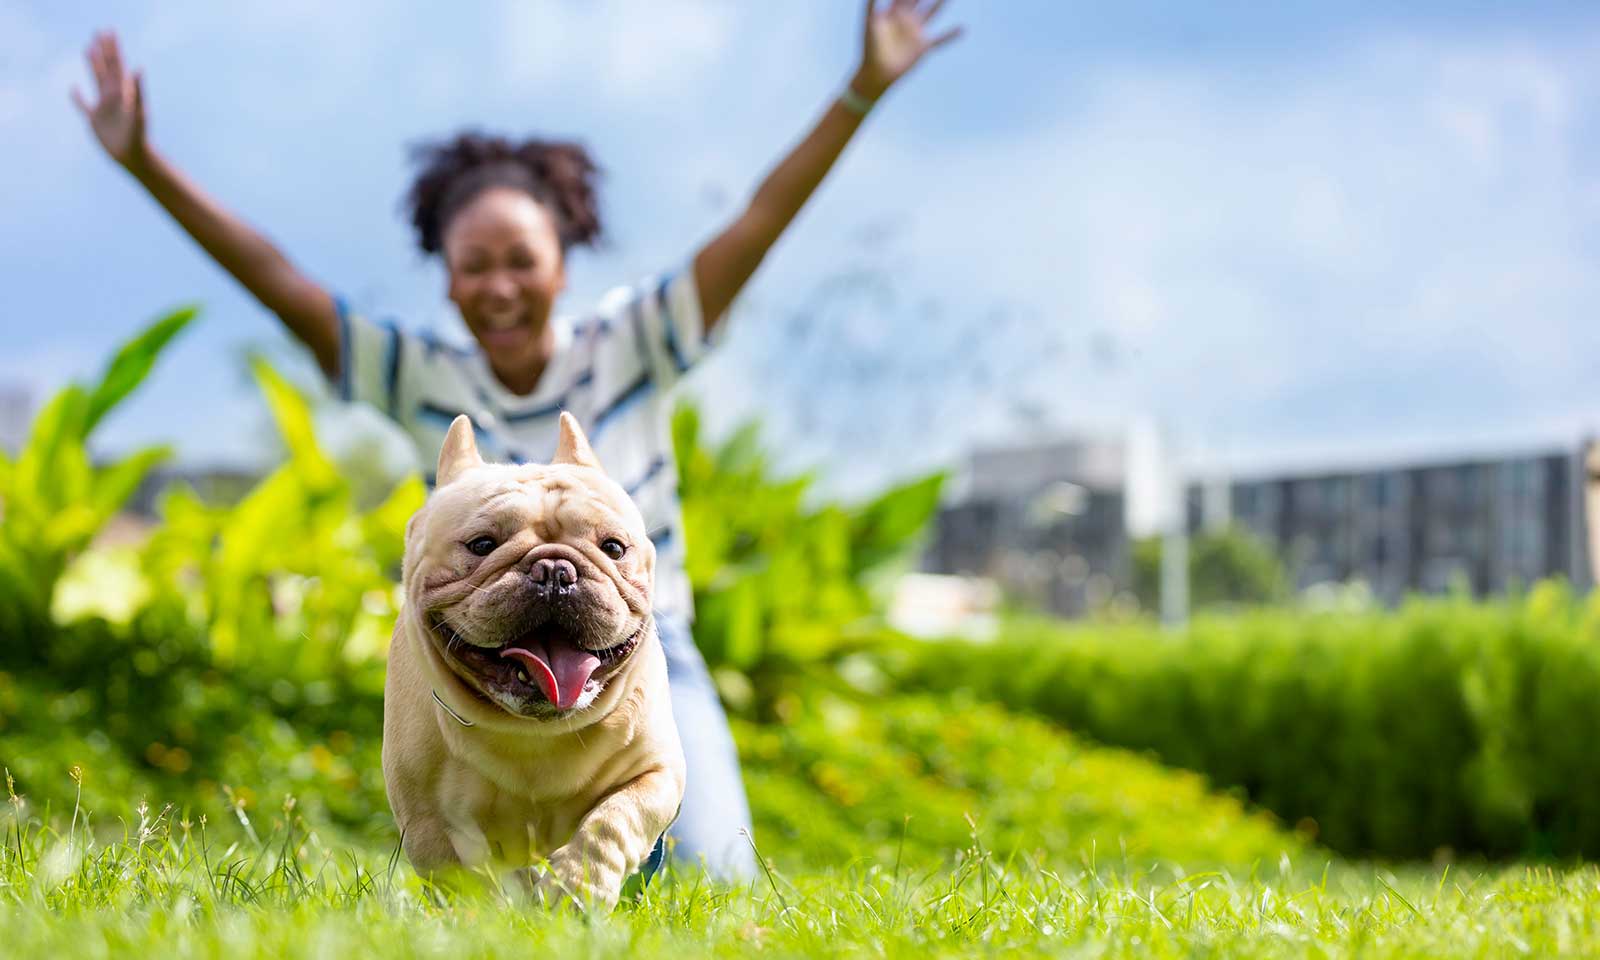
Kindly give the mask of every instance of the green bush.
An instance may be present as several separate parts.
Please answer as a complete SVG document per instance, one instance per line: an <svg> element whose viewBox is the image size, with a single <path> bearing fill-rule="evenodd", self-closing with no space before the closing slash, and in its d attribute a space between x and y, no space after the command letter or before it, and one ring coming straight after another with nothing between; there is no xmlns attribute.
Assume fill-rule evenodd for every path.
<svg viewBox="0 0 1600 960"><path fill-rule="evenodd" d="M1044 723L961 697L837 695L810 690L784 699L780 724L734 723L757 829L765 847L782 854L785 864L824 868L860 859L921 865L969 847L975 834L1004 858L1016 854L1057 865L1112 864L1145 869L1157 860L1187 865L1274 863L1282 854L1304 852L1304 841L1278 828L1269 817L1244 811L1237 799L1208 795L1202 777L1164 768L1123 751L1088 747Z"/></svg>
<svg viewBox="0 0 1600 960"><path fill-rule="evenodd" d="M161 503L162 523L142 549L139 565L153 598L144 614L204 634L212 659L221 666L302 686L315 685L335 697L355 688L381 691L383 659L401 600L397 583L406 523L425 498L425 488L417 476L406 477L374 510L358 510L353 489L317 443L308 401L265 363L257 361L254 373L289 455L284 463L260 481L236 506L211 508L183 487L168 491Z"/></svg>
<svg viewBox="0 0 1600 960"><path fill-rule="evenodd" d="M162 523L138 546L90 546L94 538L164 451L140 452L109 466L94 465L86 449L90 433L101 418L134 389L194 311L183 311L160 321L125 345L95 387L69 386L44 407L19 457L1 462L0 601L0 763L32 782L75 765L89 771L87 797L101 803L129 793L222 797L228 784L239 802L251 801L252 783L292 789L321 782L307 801L323 823L370 827L387 819L377 764L384 656L399 601L395 583L405 522L423 499L420 481L410 477L373 511L356 510L352 490L316 444L306 400L262 363L255 374L290 455L234 507L211 507L183 488L168 490L161 503Z"/></svg>
<svg viewBox="0 0 1600 960"><path fill-rule="evenodd" d="M673 434L680 471L680 491L688 551L687 570L693 586L696 609L695 638L732 706L774 701L782 681L799 671L825 664L855 649L874 646L884 632L871 587L875 575L903 556L937 509L943 476L935 474L893 488L863 505L807 504L812 478L774 479L760 446L755 426L746 426L715 450L703 444L697 412L680 406L673 419Z"/></svg>
<svg viewBox="0 0 1600 960"><path fill-rule="evenodd" d="M68 563L82 551L136 489L147 473L169 455L163 448L144 450L110 465L93 464L88 448L91 435L106 415L145 379L164 347L193 320L196 311L190 307L165 316L119 349L98 382L91 386L72 384L58 392L37 415L29 436L14 458L0 450L0 621L0 657L40 661L48 655L47 646L36 642L48 620L53 595Z"/></svg>
<svg viewBox="0 0 1600 960"><path fill-rule="evenodd" d="M1338 851L1393 857L1430 856L1442 848L1498 855L1600 856L1600 772L1591 755L1600 734L1600 598L1576 600L1562 585L1546 582L1521 599L1478 605L1462 599L1415 601L1393 613L1311 615L1278 611L1199 618L1180 636L1145 625L1068 628L1053 624L1016 625L998 644L941 643L907 648L896 672L899 682L916 690L963 690L1036 712L1106 743L1152 751L1168 762L1205 773L1218 785L1237 788L1290 823L1300 823Z"/></svg>

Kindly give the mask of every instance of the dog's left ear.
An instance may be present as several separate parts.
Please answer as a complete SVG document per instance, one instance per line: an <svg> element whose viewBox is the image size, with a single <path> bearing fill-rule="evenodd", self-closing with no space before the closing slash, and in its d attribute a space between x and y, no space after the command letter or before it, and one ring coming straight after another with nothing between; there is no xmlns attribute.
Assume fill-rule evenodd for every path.
<svg viewBox="0 0 1600 960"><path fill-rule="evenodd" d="M552 464L564 463L604 470L591 447L576 418L569 412L563 411L560 416L558 445Z"/></svg>
<svg viewBox="0 0 1600 960"><path fill-rule="evenodd" d="M441 449L436 471L436 486L442 488L471 468L485 465L477 448L473 425L467 415L458 415L451 424Z"/></svg>

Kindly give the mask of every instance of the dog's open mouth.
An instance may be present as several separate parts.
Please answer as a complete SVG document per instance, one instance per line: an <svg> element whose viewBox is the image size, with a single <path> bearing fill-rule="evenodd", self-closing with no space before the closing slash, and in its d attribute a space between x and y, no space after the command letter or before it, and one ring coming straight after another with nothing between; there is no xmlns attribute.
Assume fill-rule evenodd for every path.
<svg viewBox="0 0 1600 960"><path fill-rule="evenodd" d="M607 648L592 650L580 645L573 633L554 623L548 623L523 636L498 647L483 647L472 644L441 618L435 618L434 625L448 659L471 674L488 695L496 687L519 698L541 697L560 711L570 710L577 704L586 689L603 682L604 676L631 654L643 635L644 624L624 641Z"/></svg>

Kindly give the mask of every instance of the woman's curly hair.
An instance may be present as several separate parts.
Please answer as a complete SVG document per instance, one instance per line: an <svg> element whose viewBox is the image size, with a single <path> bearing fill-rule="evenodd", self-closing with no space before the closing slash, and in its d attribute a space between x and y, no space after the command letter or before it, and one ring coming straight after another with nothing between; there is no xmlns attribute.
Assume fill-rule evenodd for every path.
<svg viewBox="0 0 1600 960"><path fill-rule="evenodd" d="M576 245L593 246L600 240L601 229L596 184L601 172L584 147L577 143L529 139L517 144L506 138L468 131L448 139L424 143L412 148L412 159L420 168L406 199L420 249L427 254L441 253L444 233L452 217L482 191L494 187L509 187L526 191L552 212L563 252Z"/></svg>

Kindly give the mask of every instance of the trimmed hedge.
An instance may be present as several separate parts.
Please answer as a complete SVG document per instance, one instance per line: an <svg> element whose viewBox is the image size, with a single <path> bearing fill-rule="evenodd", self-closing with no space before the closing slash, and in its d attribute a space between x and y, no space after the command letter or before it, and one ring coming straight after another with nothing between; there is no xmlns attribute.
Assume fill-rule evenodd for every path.
<svg viewBox="0 0 1600 960"><path fill-rule="evenodd" d="M1183 635L1145 624L1101 627L1017 623L1002 642L917 644L903 651L895 671L907 689L965 691L1039 714L1106 743L1152 751L1164 761L1202 772L1219 786L1241 788L1248 797L1343 853L1389 857L1432 856L1443 849L1492 855L1600 856L1600 600L1575 598L1563 585L1546 582L1519 599L1481 605L1462 599L1414 601L1394 613L1322 614L1270 611L1196 620Z"/></svg>
<svg viewBox="0 0 1600 960"><path fill-rule="evenodd" d="M757 724L735 719L734 726L762 850L790 869L825 869L865 859L885 866L902 860L919 868L981 843L1005 860L1015 855L1060 869L1101 862L1141 870L1159 862L1194 867L1277 863L1285 856L1297 860L1314 849L1263 813L1244 810L1237 798L1209 794L1202 776L1170 769L1124 751L1087 745L1045 722L961 697L893 696L841 697L804 685L784 696L783 723Z"/></svg>

